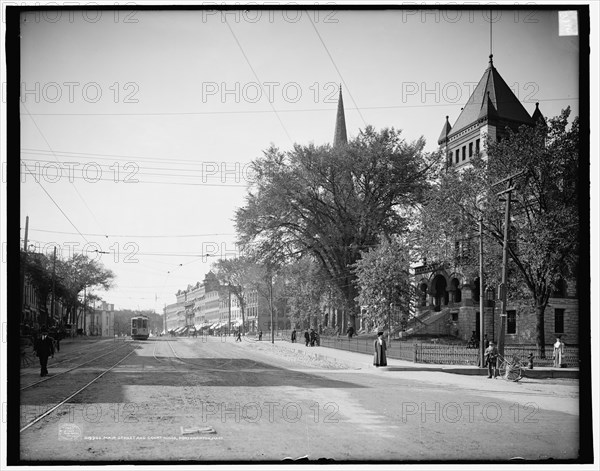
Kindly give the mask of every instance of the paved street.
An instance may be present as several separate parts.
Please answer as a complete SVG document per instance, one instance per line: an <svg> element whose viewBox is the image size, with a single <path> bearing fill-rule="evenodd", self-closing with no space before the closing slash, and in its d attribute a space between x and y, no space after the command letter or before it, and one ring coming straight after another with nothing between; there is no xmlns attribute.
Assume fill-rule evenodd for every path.
<svg viewBox="0 0 600 471"><path fill-rule="evenodd" d="M21 377L21 459L26 460L218 460L234 461L277 460L306 456L310 459L415 461L424 460L448 460L572 459L578 457L578 381L556 379L513 382L435 372L386 371L344 362L314 358L297 353L281 343L243 341L237 343L231 338L160 338L136 340L67 343L49 364L50 378L42 383L37 368L26 368ZM81 388L80 392L33 425L29 425L46 410L60 403ZM91 381L117 363L114 368L86 387Z"/></svg>

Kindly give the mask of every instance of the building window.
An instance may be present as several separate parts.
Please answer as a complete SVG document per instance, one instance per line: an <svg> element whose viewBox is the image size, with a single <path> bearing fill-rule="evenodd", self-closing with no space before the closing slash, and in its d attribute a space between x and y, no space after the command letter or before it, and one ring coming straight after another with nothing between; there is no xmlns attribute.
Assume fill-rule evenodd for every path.
<svg viewBox="0 0 600 471"><path fill-rule="evenodd" d="M564 279L560 278L556 283L555 287L552 294L552 297L557 298L561 297L562 298L566 297L567 295L567 285Z"/></svg>
<svg viewBox="0 0 600 471"><path fill-rule="evenodd" d="M473 142L469 143L469 157L472 157L473 155L473 143L471 143Z"/></svg>
<svg viewBox="0 0 600 471"><path fill-rule="evenodd" d="M426 283L422 283L420 286L420 298L421 306L426 306L427 304L427 289L428 287Z"/></svg>
<svg viewBox="0 0 600 471"><path fill-rule="evenodd" d="M451 315L452 322L458 322L458 317L459 313L457 312L452 312Z"/></svg>
<svg viewBox="0 0 600 471"><path fill-rule="evenodd" d="M457 149L455 155L455 161L458 165L459 162L460 154L460 149Z"/></svg>
<svg viewBox="0 0 600 471"><path fill-rule="evenodd" d="M507 313L507 334L516 334L516 311L514 310L508 310Z"/></svg>
<svg viewBox="0 0 600 471"><path fill-rule="evenodd" d="M565 310L561 308L555 308L554 313L555 329L555 333L564 333L564 312Z"/></svg>
<svg viewBox="0 0 600 471"><path fill-rule="evenodd" d="M480 149L480 139L477 139L475 145L475 151L476 155L479 155Z"/></svg>
<svg viewBox="0 0 600 471"><path fill-rule="evenodd" d="M466 160L466 146L463 146L462 149L462 159L463 161Z"/></svg>

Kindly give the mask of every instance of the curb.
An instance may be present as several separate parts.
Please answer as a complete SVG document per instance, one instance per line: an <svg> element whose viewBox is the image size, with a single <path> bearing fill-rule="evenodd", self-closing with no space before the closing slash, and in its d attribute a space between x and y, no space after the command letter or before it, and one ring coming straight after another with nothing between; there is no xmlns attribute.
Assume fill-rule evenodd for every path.
<svg viewBox="0 0 600 471"><path fill-rule="evenodd" d="M428 366L418 366L418 363L413 366L390 365L383 367L376 367L366 362L359 362L352 360L338 358L318 353L312 353L306 350L289 346L286 348L302 354L311 356L314 358L350 365L355 369L370 369L380 371L399 371L422 372L438 372L463 375L472 376L487 376L488 372L487 368L469 367L456 366L452 365ZM533 369L523 369L523 378L541 379L554 378L579 379L579 369ZM370 361L370 355L365 355L365 359Z"/></svg>
<svg viewBox="0 0 600 471"><path fill-rule="evenodd" d="M371 355L365 354L365 362L360 362L343 358L340 358L320 353L314 353L310 351L309 347L297 347L286 340L276 338L274 345L279 342L285 342L287 349L313 358L346 365L355 370L389 371L430 372L437 372L473 376L487 376L488 372L487 368L457 366L453 365L425 366L417 366L422 364L416 363L412 366L396 365L390 365L383 367L376 367L370 363ZM523 378L540 379L557 378L570 379L579 379L579 370L570 368L559 368L537 369L523 369Z"/></svg>

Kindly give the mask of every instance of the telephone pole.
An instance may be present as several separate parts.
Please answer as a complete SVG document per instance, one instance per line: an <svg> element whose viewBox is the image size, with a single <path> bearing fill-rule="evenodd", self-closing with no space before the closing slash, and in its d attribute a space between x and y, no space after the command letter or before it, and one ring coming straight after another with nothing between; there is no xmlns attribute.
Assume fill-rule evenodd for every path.
<svg viewBox="0 0 600 471"><path fill-rule="evenodd" d="M271 330L271 339L273 345L274 343L275 332L274 321L273 298L273 290L272 275L270 272L269 277L269 302L270 308Z"/></svg>
<svg viewBox="0 0 600 471"><path fill-rule="evenodd" d="M484 322L485 324L484 307L484 277L483 232L483 217L479 216L479 249L480 253L479 260L480 264L479 268L480 288L480 330L479 335L480 365L482 368L484 364L485 348L484 341L485 331Z"/></svg>
<svg viewBox="0 0 600 471"><path fill-rule="evenodd" d="M228 306L228 319L227 336L231 335L230 334L231 324L231 283L229 283L228 288L229 293Z"/></svg>
<svg viewBox="0 0 600 471"><path fill-rule="evenodd" d="M27 261L27 255L28 233L29 218L30 217L26 216L26 220L24 240L24 251L21 280L22 307L21 314L21 320L24 321L26 300L25 285L26 271Z"/></svg>
<svg viewBox="0 0 600 471"><path fill-rule="evenodd" d="M499 289L499 298L501 303L499 336L498 341L498 350L500 355L504 356L504 342L507 320L507 290L508 250L510 223L510 216L512 191L516 188L513 184L513 179L523 174L525 171L520 171L505 178L495 183L493 186L506 182L507 186L505 190L498 192L497 197L506 194L505 205L505 212L503 250L502 271L502 280Z"/></svg>
<svg viewBox="0 0 600 471"><path fill-rule="evenodd" d="M52 281L52 292L51 317L54 322L55 312L55 279L56 273L55 275L56 267L56 246L54 246L53 262ZM59 321L59 325L62 329L62 317L60 323Z"/></svg>

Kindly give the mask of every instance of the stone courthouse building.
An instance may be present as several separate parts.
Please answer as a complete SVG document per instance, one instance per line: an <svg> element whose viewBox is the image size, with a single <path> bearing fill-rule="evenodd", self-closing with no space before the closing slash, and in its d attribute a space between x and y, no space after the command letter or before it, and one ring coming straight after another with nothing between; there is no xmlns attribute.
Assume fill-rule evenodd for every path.
<svg viewBox="0 0 600 471"><path fill-rule="evenodd" d="M499 339L500 303L495 302L496 294L494 288L480 294L478 274L464 273L453 261L436 265L425 265L415 268L416 289L419 294L416 319L411 320L407 329L408 334L424 333L454 335L465 340L469 339L474 331L479 338L480 320L480 296L484 295L484 326L488 339ZM534 125L543 116L537 104L531 116L526 110L494 66L491 54L488 66L452 127L446 118L438 143L449 167L460 168L468 166L472 158L479 154L485 158L484 143L488 136L492 139L502 139L507 127L516 131L522 125ZM545 311L545 337L547 345L553 343L557 335L561 335L566 344L578 344L578 302L575 282L562 280L559 287L552 296ZM536 315L531 300L508 303L505 337L506 344L535 343ZM478 250L476 243L471 245L471 250Z"/></svg>

